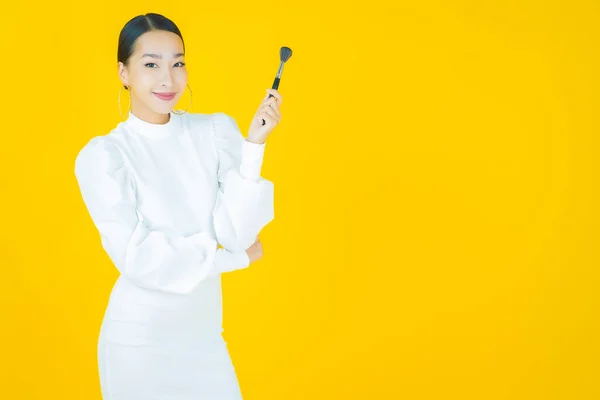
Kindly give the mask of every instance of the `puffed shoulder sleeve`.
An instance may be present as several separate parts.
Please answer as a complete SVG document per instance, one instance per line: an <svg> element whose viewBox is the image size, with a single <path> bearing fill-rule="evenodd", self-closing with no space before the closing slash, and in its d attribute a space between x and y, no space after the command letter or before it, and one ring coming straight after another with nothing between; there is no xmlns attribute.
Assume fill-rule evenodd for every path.
<svg viewBox="0 0 600 400"><path fill-rule="evenodd" d="M222 248L205 232L198 232L185 236L179 235L174 232L152 229L138 216L134 186L118 148L106 136L99 136L90 140L77 155L75 163L75 174L84 203L100 235L102 245L119 272L134 284L153 290L182 294L191 292L203 279L225 272L248 267L249 260L245 252L234 253Z"/></svg>
<svg viewBox="0 0 600 400"><path fill-rule="evenodd" d="M219 190L216 204L213 214L217 239L222 246L231 251L236 252L245 250L252 245L263 227L274 219L274 186L272 182L261 177L260 173L263 161L265 144L255 144L248 141L243 137L234 118L223 112L211 114L214 142L218 160L218 170Z"/></svg>

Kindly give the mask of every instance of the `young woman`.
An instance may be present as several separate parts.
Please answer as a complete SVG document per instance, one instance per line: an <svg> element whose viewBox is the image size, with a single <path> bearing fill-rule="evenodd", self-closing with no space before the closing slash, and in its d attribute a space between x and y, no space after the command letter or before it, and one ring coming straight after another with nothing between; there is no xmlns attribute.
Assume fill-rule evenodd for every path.
<svg viewBox="0 0 600 400"><path fill-rule="evenodd" d="M131 19L121 31L118 46L118 74L124 89L131 93L127 118L106 135L93 137L76 156L75 173L85 205L100 235L102 246L120 273L110 296L99 336L98 355L101 389L105 400L156 400L241 399L241 392L222 332L221 273L245 268L263 256L258 234L273 218L273 184L260 176L265 141L279 122L282 97L276 90L268 89L244 139L233 117L221 112L209 114L172 111L186 88L188 75L184 62L185 48L181 33L173 22L159 14L145 14Z"/></svg>

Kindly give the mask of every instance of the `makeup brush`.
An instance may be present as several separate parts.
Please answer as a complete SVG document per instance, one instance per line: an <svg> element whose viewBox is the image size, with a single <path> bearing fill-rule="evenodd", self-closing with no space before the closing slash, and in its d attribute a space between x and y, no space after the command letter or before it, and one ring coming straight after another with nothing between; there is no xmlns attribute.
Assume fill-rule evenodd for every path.
<svg viewBox="0 0 600 400"><path fill-rule="evenodd" d="M281 77L283 71L284 65L289 59L292 55L292 50L288 47L281 47L280 52L280 64L278 72L272 86L272 89L278 89ZM262 123L263 127L266 123L266 122L263 118ZM271 93L268 98L274 97Z"/></svg>

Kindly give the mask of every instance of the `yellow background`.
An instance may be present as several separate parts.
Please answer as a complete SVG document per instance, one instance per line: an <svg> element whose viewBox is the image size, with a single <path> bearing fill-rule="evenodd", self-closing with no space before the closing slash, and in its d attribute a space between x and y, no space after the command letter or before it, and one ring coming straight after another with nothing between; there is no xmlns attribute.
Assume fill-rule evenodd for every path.
<svg viewBox="0 0 600 400"><path fill-rule="evenodd" d="M223 111L235 117L244 131L277 72L279 47L288 45L295 52L283 71L281 84L283 120L268 143L263 174L276 184L276 219L262 234L266 257L249 269L225 275L225 334L246 400L285 399L551 399L580 400L600 398L599 374L600 194L599 120L600 92L600 4L596 1L450 1L286 2L120 1L6 3L0 28L2 121L0 153L1 255L0 398L5 399L100 399L96 360L97 334L112 284L117 277L81 200L73 172L76 153L91 137L108 133L118 122L116 57L118 32L130 17L147 12L163 13L177 23L184 34L195 112Z"/></svg>

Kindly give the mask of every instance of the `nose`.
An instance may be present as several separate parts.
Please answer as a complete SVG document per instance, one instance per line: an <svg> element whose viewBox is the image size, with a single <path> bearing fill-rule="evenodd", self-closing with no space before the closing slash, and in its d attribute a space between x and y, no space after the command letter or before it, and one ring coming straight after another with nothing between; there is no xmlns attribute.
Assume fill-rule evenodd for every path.
<svg viewBox="0 0 600 400"><path fill-rule="evenodd" d="M167 71L162 74L161 79L161 85L165 87L169 88L173 85L172 70L169 68L165 69L162 70Z"/></svg>

